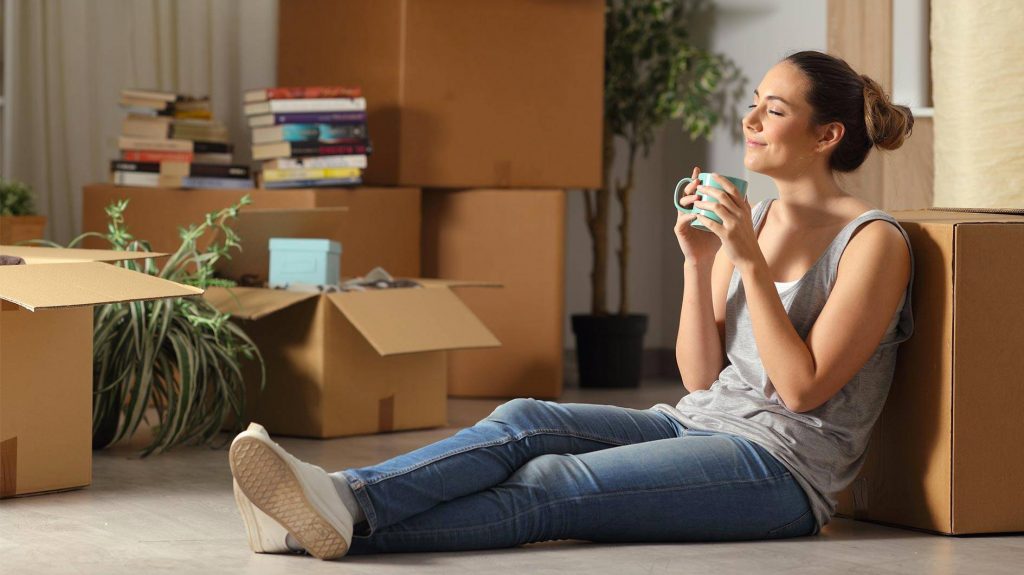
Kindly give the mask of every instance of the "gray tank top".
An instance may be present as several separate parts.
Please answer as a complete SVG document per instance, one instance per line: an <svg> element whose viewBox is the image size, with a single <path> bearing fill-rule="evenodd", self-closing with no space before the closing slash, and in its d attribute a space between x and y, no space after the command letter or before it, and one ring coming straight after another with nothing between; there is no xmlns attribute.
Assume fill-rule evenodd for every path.
<svg viewBox="0 0 1024 575"><path fill-rule="evenodd" d="M807 494L817 522L815 533L828 523L837 506L836 495L854 480L862 465L871 430L882 409L892 381L898 345L909 338L913 331L910 291L913 283L913 255L912 251L910 282L877 350L858 373L824 404L809 412L796 413L783 406L771 381L767 376L758 355L739 270L734 270L728 291L725 327L725 350L727 365L710 388L685 395L675 407L665 404L651 407L675 418L688 428L723 432L743 437L763 447L787 467ZM889 221L900 230L909 246L909 237L893 217L881 210L870 210L851 221L841 230L817 262L797 281L777 285L781 301L801 338L805 339L824 305L835 282L840 259L854 232L863 224L878 219ZM753 228L759 231L773 198L759 203L753 211Z"/></svg>

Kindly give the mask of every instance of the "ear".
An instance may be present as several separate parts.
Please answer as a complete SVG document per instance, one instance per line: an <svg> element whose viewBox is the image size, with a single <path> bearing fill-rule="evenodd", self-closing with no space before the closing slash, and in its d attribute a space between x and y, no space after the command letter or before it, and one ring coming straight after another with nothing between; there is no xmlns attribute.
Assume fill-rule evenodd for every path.
<svg viewBox="0 0 1024 575"><path fill-rule="evenodd" d="M845 126L839 122L831 122L818 127L817 132L818 138L816 144L816 151L828 153L841 141L845 133Z"/></svg>

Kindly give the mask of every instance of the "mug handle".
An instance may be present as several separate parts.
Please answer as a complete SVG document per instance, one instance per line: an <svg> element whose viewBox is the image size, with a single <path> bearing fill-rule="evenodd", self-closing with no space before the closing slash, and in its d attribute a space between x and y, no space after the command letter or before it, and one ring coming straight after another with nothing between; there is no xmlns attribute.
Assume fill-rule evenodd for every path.
<svg viewBox="0 0 1024 575"><path fill-rule="evenodd" d="M691 214L697 212L697 208L690 208L684 207L679 204L680 196L685 186L694 181L694 178L687 177L680 180L676 185L673 197L673 202L676 209L681 212L687 214Z"/></svg>

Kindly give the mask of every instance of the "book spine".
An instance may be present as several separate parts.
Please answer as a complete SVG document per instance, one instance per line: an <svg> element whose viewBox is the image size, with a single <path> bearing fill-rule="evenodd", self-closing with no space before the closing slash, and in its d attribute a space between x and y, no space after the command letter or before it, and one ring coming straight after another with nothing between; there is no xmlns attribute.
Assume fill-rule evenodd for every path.
<svg viewBox="0 0 1024 575"><path fill-rule="evenodd" d="M160 175L155 173L126 172L122 171L114 171L112 177L113 183L117 185L147 187L159 187L160 183Z"/></svg>
<svg viewBox="0 0 1024 575"><path fill-rule="evenodd" d="M111 171L146 173L160 173L160 163L154 162L134 162L118 160L113 160L111 163Z"/></svg>
<svg viewBox="0 0 1024 575"><path fill-rule="evenodd" d="M194 177L236 178L250 178L251 173L249 166L238 165L216 164L200 164L191 164L188 175Z"/></svg>
<svg viewBox="0 0 1024 575"><path fill-rule="evenodd" d="M249 117L249 126L265 126L287 124L306 124L329 123L335 124L346 123L365 123L367 116L365 112L332 112L328 113L279 113Z"/></svg>
<svg viewBox="0 0 1024 575"><path fill-rule="evenodd" d="M318 124L319 136L319 141L323 143L359 143L351 140L365 139L367 136L366 123L354 124L330 124L322 123Z"/></svg>
<svg viewBox="0 0 1024 575"><path fill-rule="evenodd" d="M267 189L279 189L309 187L337 187L358 185L361 184L361 178L356 177L354 178L316 179L298 180L270 181L263 181L263 187Z"/></svg>
<svg viewBox="0 0 1024 575"><path fill-rule="evenodd" d="M291 157L319 156L340 155L368 155L372 152L369 144L331 144L309 143L293 143L291 146Z"/></svg>
<svg viewBox="0 0 1024 575"><path fill-rule="evenodd" d="M345 168L345 167L366 169L367 165L367 156L363 155L333 155L331 156L315 156L303 158L281 158L269 161L265 163L266 168L271 169L319 168Z"/></svg>
<svg viewBox="0 0 1024 575"><path fill-rule="evenodd" d="M269 88L265 90L265 99L306 99L329 98L356 98L362 96L362 92L361 87L327 86L310 86L306 87L279 87Z"/></svg>
<svg viewBox="0 0 1024 575"><path fill-rule="evenodd" d="M177 152L194 152L193 142L184 140L154 139L139 138L123 136L119 138L119 148L123 150L137 150Z"/></svg>
<svg viewBox="0 0 1024 575"><path fill-rule="evenodd" d="M132 162L151 162L174 161L189 162L193 161L193 153L189 152L160 151L144 150L124 150L122 153L122 160Z"/></svg>
<svg viewBox="0 0 1024 575"><path fill-rule="evenodd" d="M252 180L245 178L229 178L211 177L189 176L182 178L181 186L188 188L206 188L229 189L243 189L252 187Z"/></svg>
<svg viewBox="0 0 1024 575"><path fill-rule="evenodd" d="M325 112L348 111L364 111L366 107L366 98L358 98L313 98L274 100L268 100L269 111L275 113L300 112Z"/></svg>
<svg viewBox="0 0 1024 575"><path fill-rule="evenodd" d="M294 168L290 169L267 169L263 171L264 181L311 180L347 178L359 177L361 172L360 168Z"/></svg>
<svg viewBox="0 0 1024 575"><path fill-rule="evenodd" d="M229 143L223 142L197 141L192 142L194 153L198 154L203 153L233 153L233 145Z"/></svg>

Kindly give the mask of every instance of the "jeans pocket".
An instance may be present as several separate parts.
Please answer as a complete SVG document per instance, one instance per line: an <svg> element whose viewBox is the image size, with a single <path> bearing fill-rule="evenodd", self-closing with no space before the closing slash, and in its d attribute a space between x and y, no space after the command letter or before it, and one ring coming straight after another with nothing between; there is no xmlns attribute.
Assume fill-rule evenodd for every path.
<svg viewBox="0 0 1024 575"><path fill-rule="evenodd" d="M811 533L813 527L809 528L804 525L806 519L812 514L812 510L808 508L805 512L795 519L786 523L781 526L768 531L766 538L781 538L808 535Z"/></svg>

